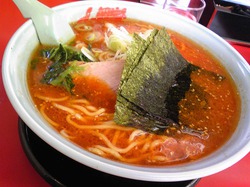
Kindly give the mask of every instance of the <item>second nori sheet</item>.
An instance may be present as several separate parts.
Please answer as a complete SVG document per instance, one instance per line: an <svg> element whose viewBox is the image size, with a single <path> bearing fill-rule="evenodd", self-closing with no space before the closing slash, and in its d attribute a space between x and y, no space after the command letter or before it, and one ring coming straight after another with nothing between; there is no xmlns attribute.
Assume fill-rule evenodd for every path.
<svg viewBox="0 0 250 187"><path fill-rule="evenodd" d="M154 30L151 35L147 40L140 39L138 35L135 36L135 41L127 53L127 57L120 85L118 92L114 119L117 124L131 126L159 134L164 133L167 127L178 125L178 103L185 95L185 93L189 88L191 82L190 77L191 72L198 68L185 60L174 45L165 29L158 30Z"/></svg>

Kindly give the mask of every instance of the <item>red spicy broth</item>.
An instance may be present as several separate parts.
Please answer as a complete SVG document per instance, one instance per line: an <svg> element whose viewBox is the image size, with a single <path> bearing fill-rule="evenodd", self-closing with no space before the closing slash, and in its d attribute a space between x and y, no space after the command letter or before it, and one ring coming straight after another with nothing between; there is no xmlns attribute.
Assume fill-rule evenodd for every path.
<svg viewBox="0 0 250 187"><path fill-rule="evenodd" d="M174 43L181 53L189 62L219 74L223 75L226 79L218 84L207 81L206 77L201 77L197 74L192 75L192 78L208 91L207 99L209 102L209 107L205 109L203 108L195 109L191 107L193 98L192 94L188 93L186 95L187 100L183 100L179 103L180 107L180 121L186 121L192 126L205 129L208 136L207 140L192 135L181 133L177 133L173 136L157 135L141 131L141 130L118 125L113 122L114 108L116 100L116 93L110 89L106 83L93 76L78 76L74 77L75 86L73 90L73 95L60 87L55 87L51 85L43 84L40 81L45 71L50 64L50 60L39 56L41 50L50 46L39 46L31 57L37 61L35 70L29 66L28 73L28 84L30 93L37 108L49 123L66 138L87 150L93 153L109 159L134 165L151 166L165 166L183 163L187 163L204 157L212 153L223 145L229 139L236 128L239 119L240 107L240 100L235 86L229 75L214 57L209 52L193 42L177 33L169 30L169 33ZM100 54L96 53L97 59L101 61L105 60L114 54L108 50L104 42L105 23L109 22L113 24L117 27L123 26L129 33L138 32L143 32L158 26L136 20L124 19L122 20L94 19L73 23L72 27L76 33L76 38L70 45L79 48L90 45ZM101 52L109 51L104 55L100 56Z"/></svg>

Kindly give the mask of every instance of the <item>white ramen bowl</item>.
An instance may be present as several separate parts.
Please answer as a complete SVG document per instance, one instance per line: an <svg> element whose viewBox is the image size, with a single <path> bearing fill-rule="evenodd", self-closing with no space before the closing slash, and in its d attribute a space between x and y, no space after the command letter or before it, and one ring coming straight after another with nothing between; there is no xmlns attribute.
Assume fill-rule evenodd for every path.
<svg viewBox="0 0 250 187"><path fill-rule="evenodd" d="M197 23L172 13L141 4L122 1L79 1L55 7L55 10L60 12L69 22L77 20L84 16L89 7L93 8L91 16L101 7L108 7L112 8L126 9L126 17L132 18L154 23L176 31L185 36L191 39L212 53L222 64L231 75L237 86L242 101L240 118L238 126L229 141L217 151L204 158L194 162L175 166L157 168L141 167L124 164L102 158L83 149L64 138L46 122L35 107L28 90L26 77L28 61L34 48L38 45L38 41L35 30L31 20L28 21L19 28L8 43L4 55L2 65L2 73L5 89L11 103L18 114L31 130L51 146L60 152L80 163L95 169L101 171L118 176L137 180L166 182L171 181L182 181L204 177L221 171L233 165L249 153L250 145L250 67L243 57L230 45L220 37L201 25Z"/></svg>

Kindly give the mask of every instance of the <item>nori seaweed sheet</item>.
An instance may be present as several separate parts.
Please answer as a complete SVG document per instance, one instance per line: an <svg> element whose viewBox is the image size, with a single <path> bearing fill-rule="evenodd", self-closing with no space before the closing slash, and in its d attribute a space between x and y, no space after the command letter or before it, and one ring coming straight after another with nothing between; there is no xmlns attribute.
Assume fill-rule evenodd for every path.
<svg viewBox="0 0 250 187"><path fill-rule="evenodd" d="M158 134L165 134L167 127L180 127L178 118L179 112L178 102L185 97L185 93L189 90L191 82L190 74L194 71L201 68L191 64L186 60L182 56L171 40L165 28L159 30L155 29L147 39L146 41L136 34L134 34L134 41L127 52L127 56L118 91L115 109L114 121L118 124L128 126L130 126Z"/></svg>

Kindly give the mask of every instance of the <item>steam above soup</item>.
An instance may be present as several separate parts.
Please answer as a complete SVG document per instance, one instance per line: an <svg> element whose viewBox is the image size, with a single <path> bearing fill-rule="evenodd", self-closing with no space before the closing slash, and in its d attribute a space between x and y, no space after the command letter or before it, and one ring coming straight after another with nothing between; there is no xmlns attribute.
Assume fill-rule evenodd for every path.
<svg viewBox="0 0 250 187"><path fill-rule="evenodd" d="M109 159L136 165L149 166L165 166L190 162L206 156L218 149L230 138L238 123L240 108L240 101L234 84L229 75L214 57L205 49L177 33L170 30L166 30L178 53L170 58L184 59L193 67L198 67L202 69L189 72L190 80L184 93L178 100L177 105L172 108L168 107L168 113L176 112L174 116L166 116L174 122L159 131L151 130L156 128L145 128L148 124L149 114L155 116L150 121L154 120L157 124L160 118L151 112L141 113L136 110L136 114L145 117L137 123L138 118L122 125L117 122L118 101L122 103L117 99L122 96L129 104L121 103L131 108L131 102L134 108L135 101L131 101L130 94L125 98L121 93L121 81L125 82L132 77L123 76L129 57L131 61L131 47L135 39L133 35L140 37L140 41L148 41L155 29L162 31L160 26L136 20L126 19L83 19L71 24L77 36L68 46L39 46L35 51L28 70L28 84L30 92L36 106L43 116L61 135L85 149L93 153ZM146 55L152 60L152 68L159 55L160 47L155 45L155 54L138 53L146 44L142 43L134 52L144 68L146 63L141 61ZM127 92L132 92L135 96L138 92L143 97L143 93L130 88L139 83L133 79L126 84ZM147 82L150 87L139 86L141 90L145 90L144 94L151 98L149 91L157 89L149 78ZM128 115L119 110L119 119ZM136 108L145 111L142 105L136 104ZM131 72L138 67L132 66ZM175 96L179 92L175 92L170 96ZM170 74L172 70L162 74ZM203 69L210 73L202 73ZM222 76L224 81L218 81ZM202 92L195 92L202 88ZM154 72L149 70L150 75Z"/></svg>

